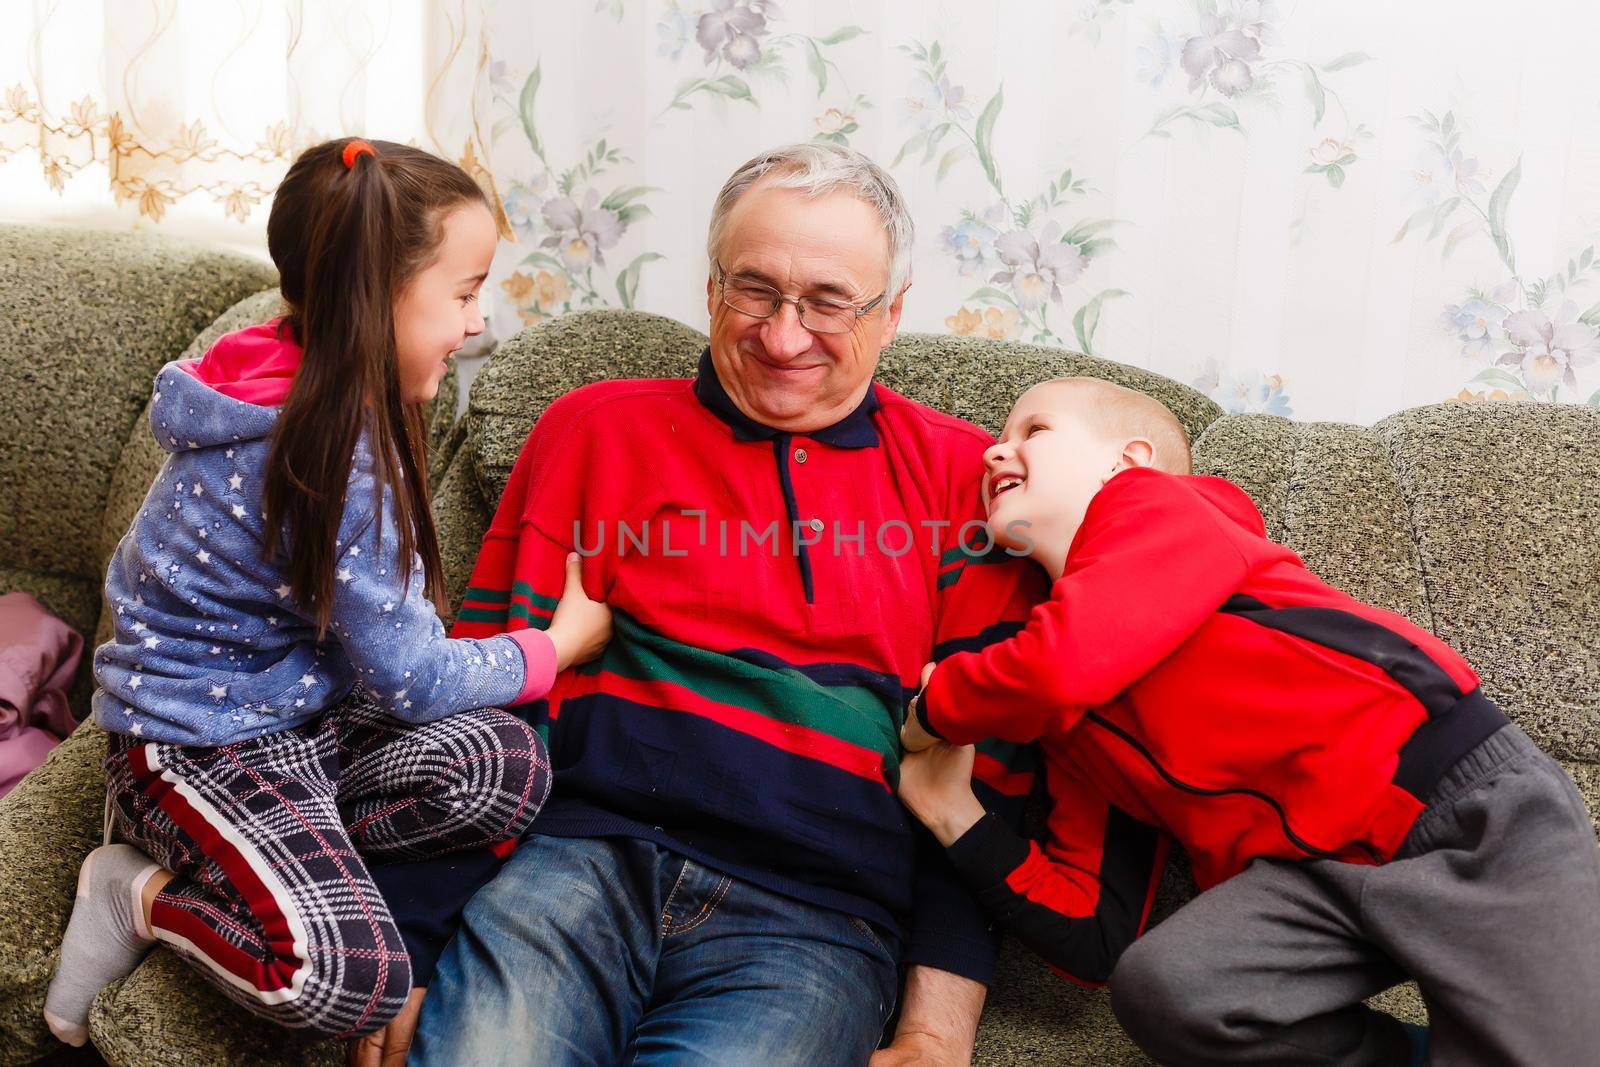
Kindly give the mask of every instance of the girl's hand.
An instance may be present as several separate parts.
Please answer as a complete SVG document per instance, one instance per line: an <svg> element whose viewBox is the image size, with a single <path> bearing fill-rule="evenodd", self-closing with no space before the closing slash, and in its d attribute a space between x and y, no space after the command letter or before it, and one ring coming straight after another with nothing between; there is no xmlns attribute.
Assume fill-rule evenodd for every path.
<svg viewBox="0 0 1600 1067"><path fill-rule="evenodd" d="M953 746L940 742L925 750L906 756L900 764L899 797L916 818L929 828L942 845L950 846L981 818L985 812L971 788L975 751L973 746Z"/></svg>
<svg viewBox="0 0 1600 1067"><path fill-rule="evenodd" d="M567 555L565 585L547 633L555 647L557 672L574 665L590 661L599 655L612 635L612 611L603 603L590 599L583 589L580 557L575 551Z"/></svg>

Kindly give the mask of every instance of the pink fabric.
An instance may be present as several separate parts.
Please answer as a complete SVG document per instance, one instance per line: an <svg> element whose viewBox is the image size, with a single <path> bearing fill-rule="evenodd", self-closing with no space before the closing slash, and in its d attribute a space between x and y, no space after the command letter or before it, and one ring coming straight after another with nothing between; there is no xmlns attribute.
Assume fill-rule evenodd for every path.
<svg viewBox="0 0 1600 1067"><path fill-rule="evenodd" d="M78 669L84 642L80 634L50 614L32 597L20 592L0 596L0 796L4 795L26 774L40 763L52 748L77 726L67 702L67 692Z"/></svg>
<svg viewBox="0 0 1600 1067"><path fill-rule="evenodd" d="M5 796L30 772L42 764L49 754L63 739L52 732L39 728L24 728L19 732L0 741L0 797Z"/></svg>
<svg viewBox="0 0 1600 1067"><path fill-rule="evenodd" d="M520 704L539 699L547 695L553 685L557 674L555 649L552 641L545 631L534 629L521 629L503 634L518 644L524 655L526 675L523 689L511 703Z"/></svg>
<svg viewBox="0 0 1600 1067"><path fill-rule="evenodd" d="M201 359L180 364L183 369L204 384L230 398L260 406L279 406L287 398L304 352L286 333L279 337L280 318L228 334L214 343Z"/></svg>

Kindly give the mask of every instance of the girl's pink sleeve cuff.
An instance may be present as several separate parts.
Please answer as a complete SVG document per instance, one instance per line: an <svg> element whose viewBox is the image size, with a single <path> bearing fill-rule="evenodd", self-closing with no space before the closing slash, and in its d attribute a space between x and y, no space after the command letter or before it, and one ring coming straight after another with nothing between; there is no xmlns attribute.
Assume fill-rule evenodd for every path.
<svg viewBox="0 0 1600 1067"><path fill-rule="evenodd" d="M512 704L522 704L545 697L552 687L557 673L555 648L551 639L545 631L529 628L508 632L504 635L516 643L523 653L526 674L523 688L513 700Z"/></svg>

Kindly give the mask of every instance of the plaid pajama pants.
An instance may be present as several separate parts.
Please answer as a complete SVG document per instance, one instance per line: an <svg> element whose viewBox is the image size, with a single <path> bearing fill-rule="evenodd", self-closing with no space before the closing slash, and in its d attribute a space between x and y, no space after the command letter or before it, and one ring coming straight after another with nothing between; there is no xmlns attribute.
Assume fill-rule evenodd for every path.
<svg viewBox="0 0 1600 1067"><path fill-rule="evenodd" d="M152 931L240 1006L283 1025L340 1037L376 1029L400 1011L411 989L410 962L398 931L362 857L380 861L423 858L515 837L527 827L548 795L552 774L540 738L517 718L491 707L416 726L391 718L360 688L326 714L303 726L220 747L177 746L112 734L106 764L116 833L174 873L152 906Z"/></svg>

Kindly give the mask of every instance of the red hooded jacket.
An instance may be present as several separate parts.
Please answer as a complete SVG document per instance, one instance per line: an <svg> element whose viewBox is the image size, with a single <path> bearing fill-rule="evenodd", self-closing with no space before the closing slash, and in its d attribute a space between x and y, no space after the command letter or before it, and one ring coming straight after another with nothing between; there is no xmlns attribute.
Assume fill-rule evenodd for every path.
<svg viewBox="0 0 1600 1067"><path fill-rule="evenodd" d="M1141 467L1113 477L1091 502L1058 581L1013 639L944 660L917 705L928 730L958 745L985 737L1042 742L1052 807L1046 848L1029 844L996 820L986 819L953 846L950 854L997 916L1068 976L1101 982L1143 924L1172 837L1188 849L1202 889L1229 878L1259 856L1381 864L1399 849L1441 772L1507 720L1480 692L1476 674L1456 652L1402 616L1358 602L1315 577L1293 552L1267 538L1260 515L1244 492L1220 478L1176 476Z"/></svg>

